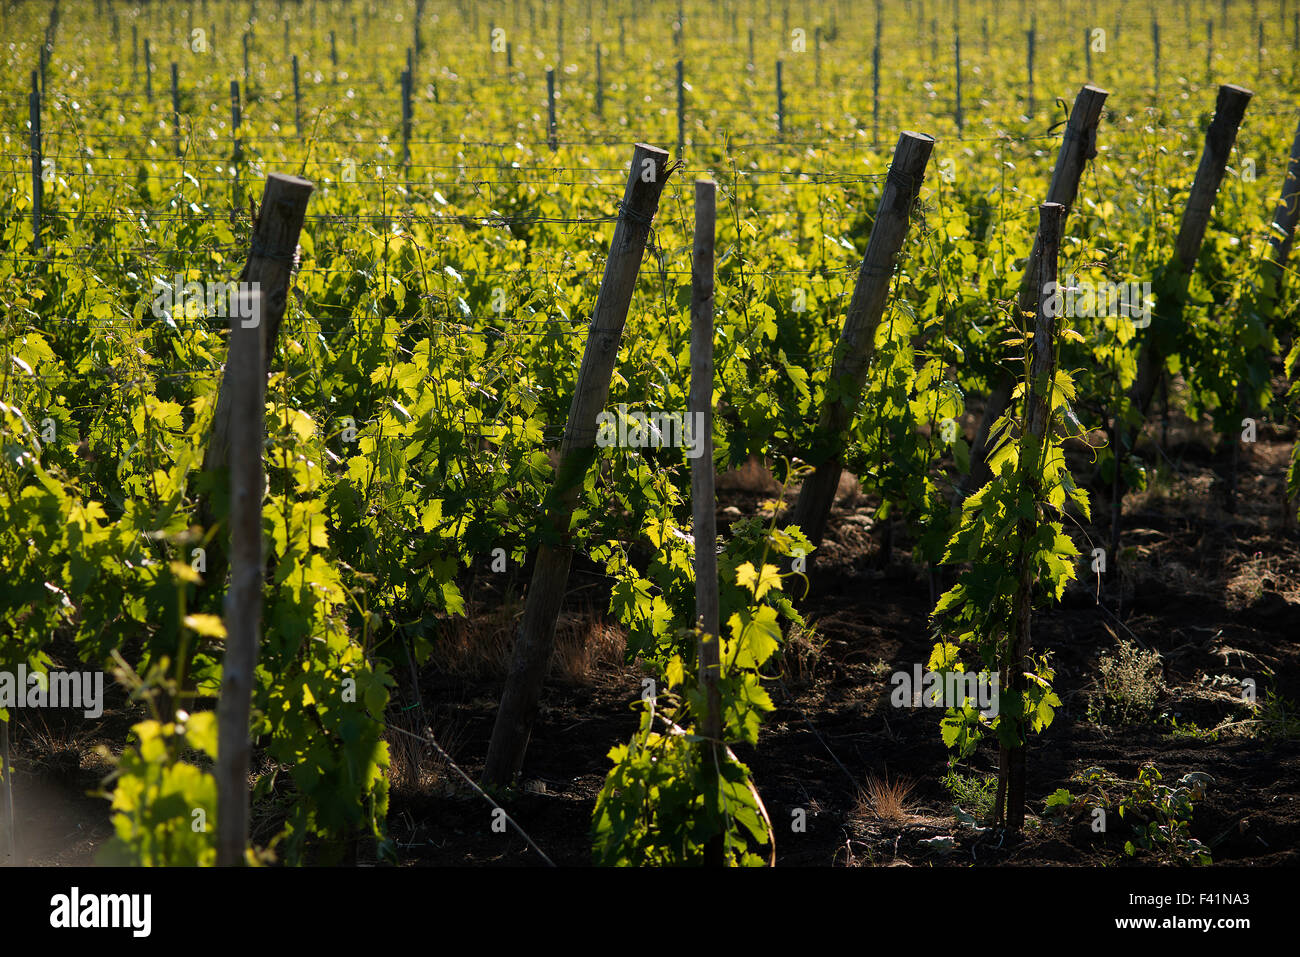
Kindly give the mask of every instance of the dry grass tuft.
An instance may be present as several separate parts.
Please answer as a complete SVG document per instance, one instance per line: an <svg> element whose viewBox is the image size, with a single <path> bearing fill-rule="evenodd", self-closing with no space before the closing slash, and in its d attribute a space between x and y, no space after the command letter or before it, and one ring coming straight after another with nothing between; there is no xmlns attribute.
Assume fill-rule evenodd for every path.
<svg viewBox="0 0 1300 957"><path fill-rule="evenodd" d="M523 602L514 598L495 608L472 613L468 618L449 620L434 641L429 664L444 674L467 679L500 679L508 673L514 639L523 611ZM589 684L597 673L623 668L626 637L622 629L605 621L592 610L562 613L557 623L555 647L551 662L551 677L567 684Z"/></svg>
<svg viewBox="0 0 1300 957"><path fill-rule="evenodd" d="M393 791L402 792L429 793L452 786L450 770L445 759L431 746L421 739L422 733L417 710L392 714L384 733L384 739L388 742L390 760L388 778ZM465 737L463 726L455 723L448 723L435 730L435 738L446 753L454 760Z"/></svg>
<svg viewBox="0 0 1300 957"><path fill-rule="evenodd" d="M859 814L869 813L879 820L900 826L907 821L915 804L909 799L915 787L915 782L908 777L898 778L890 782L887 776L879 778L873 774L868 776L865 785L859 789L858 802L855 809Z"/></svg>

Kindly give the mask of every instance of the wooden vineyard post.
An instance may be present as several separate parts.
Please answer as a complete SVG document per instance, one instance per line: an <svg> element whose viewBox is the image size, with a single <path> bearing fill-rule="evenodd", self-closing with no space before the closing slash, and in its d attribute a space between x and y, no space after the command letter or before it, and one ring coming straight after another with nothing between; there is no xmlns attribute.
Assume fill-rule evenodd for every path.
<svg viewBox="0 0 1300 957"><path fill-rule="evenodd" d="M682 60L678 59L676 63L677 128L677 156L679 160L684 156L685 146L685 130L686 126L685 113L685 98L684 65Z"/></svg>
<svg viewBox="0 0 1300 957"><path fill-rule="evenodd" d="M547 113L548 117L547 134L548 146L553 153L558 147L555 96L555 70L548 67L546 72L547 94Z"/></svg>
<svg viewBox="0 0 1300 957"><path fill-rule="evenodd" d="M0 866L14 865L18 863L18 855L12 787L12 766L10 756L10 722L13 716L11 711L10 720L0 723L0 775L4 779L0 783L0 800L3 804L2 810L4 819L4 856L0 858Z"/></svg>
<svg viewBox="0 0 1300 957"><path fill-rule="evenodd" d="M293 87L294 107L295 129L296 133L300 138L302 133L301 116L301 104L299 74L299 62L298 57L295 53L292 58L292 65Z"/></svg>
<svg viewBox="0 0 1300 957"><path fill-rule="evenodd" d="M412 73L409 67L400 74L401 120L401 126L403 147L402 152L402 164L409 178L409 166L411 161L410 144L410 138L412 123L412 106L411 102L412 84Z"/></svg>
<svg viewBox="0 0 1300 957"><path fill-rule="evenodd" d="M1269 268L1276 271L1277 281L1281 282L1281 274L1287 263L1300 215L1300 125L1298 125L1290 154L1287 172L1283 183L1278 206L1273 216L1270 233Z"/></svg>
<svg viewBox="0 0 1300 957"><path fill-rule="evenodd" d="M1154 98L1158 101L1160 86L1160 74L1161 52L1160 31L1158 19L1153 19L1152 24L1153 56L1153 80Z"/></svg>
<svg viewBox="0 0 1300 957"><path fill-rule="evenodd" d="M239 185L239 177L242 160L242 145L239 135L239 130L241 123L240 90L238 81L230 80L230 96L231 126L233 143L231 164L232 174L232 211L231 216L233 221L238 212L240 204Z"/></svg>
<svg viewBox="0 0 1300 957"><path fill-rule="evenodd" d="M1214 27L1213 20L1207 20L1207 41L1206 64L1206 77L1205 81L1207 85L1212 82L1213 72L1213 59Z"/></svg>
<svg viewBox="0 0 1300 957"><path fill-rule="evenodd" d="M814 544L820 543L840 478L844 436L852 422L866 381L874 351L875 334L882 316L895 265L935 141L931 136L903 131L898 140L873 227L837 348L828 385L836 383L836 398L822 405L817 431L819 448L814 448L810 460L816 467L814 473L805 480L795 507L792 523L799 526Z"/></svg>
<svg viewBox="0 0 1300 957"><path fill-rule="evenodd" d="M180 132L180 103L178 77L178 64L173 60L170 66L171 92L173 115L174 151L177 157L181 157Z"/></svg>
<svg viewBox="0 0 1300 957"><path fill-rule="evenodd" d="M712 420L714 308L714 253L716 222L716 184L708 180L695 181L695 219L692 266L690 424L700 430L695 438L697 457L691 461L691 487L695 552L696 601L695 622L699 630L699 684L705 695L706 708L700 727L716 772L723 731L718 683L720 679L720 612L718 586ZM705 865L720 866L724 863L725 839L720 833L705 846Z"/></svg>
<svg viewBox="0 0 1300 957"><path fill-rule="evenodd" d="M1108 92L1087 83L1077 95L1068 119L1047 193L1046 202L1064 206L1066 218L1076 198L1081 177L1087 162L1095 156L1097 128ZM991 427L1006 410L1015 382L1011 374L1006 374L992 387L971 451L971 483L967 491L974 491L986 483L991 476L985 460ZM1037 292L1033 287L1032 269L1027 268L1020 287L1017 302L1018 315L1032 312L1037 301ZM1028 264L1032 267L1036 253L1032 252Z"/></svg>
<svg viewBox="0 0 1300 957"><path fill-rule="evenodd" d="M776 107L777 124L778 136L783 135L785 130L784 111L783 68L783 63L779 58L776 62L775 77Z"/></svg>
<svg viewBox="0 0 1300 957"><path fill-rule="evenodd" d="M955 79L955 120L959 136L964 132L964 120L962 104L961 42L959 24L954 23L954 40L955 48L954 57Z"/></svg>
<svg viewBox="0 0 1300 957"><path fill-rule="evenodd" d="M603 118L604 112L604 89L602 59L602 47L597 43L595 51L595 104L597 116Z"/></svg>
<svg viewBox="0 0 1300 957"><path fill-rule="evenodd" d="M1039 469L1044 442L1049 441L1050 396L1056 370L1054 309L1049 306L1053 298L1043 291L1057 280L1057 265L1065 206L1046 202L1039 207L1040 219L1035 257L1029 270L1038 293L1024 429L1021 439L1021 458L1032 463L1020 469L1030 484L1030 493L1035 503L1041 495ZM1010 656L999 669L999 688L1022 694L1027 690L1026 664L1031 650L1031 603L1036 570L1025 551L1021 553L1014 617L1014 642ZM1014 834L1022 828L1025 810L1025 723L1023 717L1015 719L1019 745L1012 748L1000 745L999 774L995 818ZM1038 516L1019 519L1017 534L1025 549L1037 533Z"/></svg>
<svg viewBox="0 0 1300 957"><path fill-rule="evenodd" d="M264 490L265 385L261 293L240 291L244 301L239 316L251 315L251 319L232 318L225 382L229 382L233 396L231 411L229 551L231 574L224 610L226 634L218 715L217 797L217 865L238 866L244 862L249 836L250 706L260 634L263 577L262 534L262 501Z"/></svg>
<svg viewBox="0 0 1300 957"><path fill-rule="evenodd" d="M1175 243L1173 266L1177 271L1176 295L1179 302L1185 301L1187 286L1201 247L1213 204L1223 177L1240 124L1253 92L1240 86L1224 84L1219 87L1214 117L1207 132L1205 144ZM1136 376L1130 392L1130 401L1140 420L1145 420L1163 374L1164 358L1158 338L1159 317L1152 316L1152 324L1144 330L1138 352ZM1134 446L1138 429L1132 424L1116 421L1112 427L1117 463L1112 495L1112 520L1111 543L1112 555L1119 560L1122 506L1122 486L1118 463Z"/></svg>
<svg viewBox="0 0 1300 957"><path fill-rule="evenodd" d="M33 70L31 74L32 89L29 95L30 148L32 175L32 200L33 252L39 252L41 248L41 239L43 195L43 154L41 120L41 99L37 71Z"/></svg>
<svg viewBox="0 0 1300 957"><path fill-rule="evenodd" d="M1240 86L1225 84L1219 87L1214 117L1207 132L1205 144L1175 243L1174 263L1180 272L1180 290L1185 292L1185 284L1196 263L1214 202L1244 114L1253 92ZM1156 338L1154 324L1145 330L1139 351L1136 377L1132 392L1134 404L1144 419L1149 410L1161 372L1163 361Z"/></svg>
<svg viewBox="0 0 1300 957"><path fill-rule="evenodd" d="M814 60L815 64L814 77L814 86L820 90L822 83L821 42L821 27L816 27L814 33Z"/></svg>
<svg viewBox="0 0 1300 957"><path fill-rule="evenodd" d="M879 145L880 82L881 35L882 25L881 0L877 0L876 5L875 35L872 56L872 147Z"/></svg>
<svg viewBox="0 0 1300 957"><path fill-rule="evenodd" d="M238 281L252 284L262 293L260 329L264 338L264 372L268 372L280 325L286 309L289 287L297 246L313 184L308 180L288 174L273 173L268 175L247 261ZM233 397L231 384L224 380L219 389L211 440L205 454L203 468L206 473L227 467Z"/></svg>
<svg viewBox="0 0 1300 957"><path fill-rule="evenodd" d="M1027 33L1027 116L1032 119L1035 113L1034 70L1036 35L1036 17Z"/></svg>
<svg viewBox="0 0 1300 957"><path fill-rule="evenodd" d="M151 43L149 38L145 38L144 43L144 60L145 74L146 96L147 101L152 103L153 99L152 82L151 47Z"/></svg>
<svg viewBox="0 0 1300 957"><path fill-rule="evenodd" d="M547 499L533 575L529 585L523 620L514 645L512 661L495 722L483 776L484 784L493 787L507 786L521 768L554 643L555 625L563 599L573 552L570 542L570 521L587 472L596 459L596 419L606 402L620 340L652 223L668 173L668 152L645 144L635 144L630 171L595 307L563 438L554 486Z"/></svg>

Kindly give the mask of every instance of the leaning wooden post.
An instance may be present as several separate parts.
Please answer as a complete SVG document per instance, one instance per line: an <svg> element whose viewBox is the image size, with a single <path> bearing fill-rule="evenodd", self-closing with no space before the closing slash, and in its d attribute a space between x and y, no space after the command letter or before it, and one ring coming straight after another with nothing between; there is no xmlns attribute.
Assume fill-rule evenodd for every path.
<svg viewBox="0 0 1300 957"><path fill-rule="evenodd" d="M262 549L262 501L264 492L265 386L261 293L241 290L242 306L232 319L225 381L229 383L233 397L231 412L229 549L231 578L224 609L226 635L218 713L217 796L217 865L237 866L245 862L249 836L250 712L255 668L259 643L264 571Z"/></svg>
<svg viewBox="0 0 1300 957"><path fill-rule="evenodd" d="M1031 265L1032 285L1037 294L1024 432L1020 440L1022 460L1030 463L1019 470L1029 485L1031 501L1038 502L1042 493L1038 474L1044 445L1049 439L1050 399L1056 369L1054 308L1049 305L1054 298L1045 291L1056 283L1059 246L1066 209L1062 204L1044 203L1039 207L1040 221L1035 251L1036 259ZM1008 659L1000 664L999 688L1022 695L1027 691L1026 668L1030 660L1032 595L1037 569L1023 552L1017 571L1019 579L1016 595L1014 644ZM1023 827L1025 808L1025 773L1024 718L1014 719L1020 744L1012 748L1000 745L998 794L995 815L1013 834ZM1037 505L1033 516L1018 521L1017 535L1024 544L1030 542L1038 532Z"/></svg>
<svg viewBox="0 0 1300 957"><path fill-rule="evenodd" d="M148 102L152 102L153 97L152 88L151 44L150 38L145 38L143 46L144 48L144 62L145 74L146 96Z"/></svg>
<svg viewBox="0 0 1300 957"><path fill-rule="evenodd" d="M717 773L723 732L720 697L720 611L718 585L712 420L714 308L714 257L716 210L716 184L708 179L695 181L695 224L693 237L689 419L696 457L690 462L696 587L695 621L699 635L698 657L700 686L705 695L705 712L701 717L701 730L707 757ZM720 867L724 862L724 837L720 834L705 845L705 864Z"/></svg>
<svg viewBox="0 0 1300 957"><path fill-rule="evenodd" d="M1250 90L1231 84L1224 84L1219 87L1214 117L1207 132L1204 148L1175 243L1174 264L1181 274L1179 288L1183 293L1198 256L1213 205L1247 106L1253 94ZM1131 391L1134 405L1144 419L1149 410L1161 373L1164 359L1157 341L1157 318L1144 332L1138 355L1136 377ZM1131 433L1126 429L1123 434L1127 444Z"/></svg>
<svg viewBox="0 0 1300 957"><path fill-rule="evenodd" d="M602 57L602 47L597 43L595 53L595 81L596 85L595 94L595 103L597 116L603 118L604 102L604 91Z"/></svg>
<svg viewBox="0 0 1300 957"><path fill-rule="evenodd" d="M569 524L588 469L596 461L596 419L606 402L620 340L652 223L669 170L667 151L636 143L630 171L594 311L561 447L555 482L546 503L533 575L529 585L523 620L514 647L511 666L498 711L484 769L484 783L489 786L507 786L521 768L553 648L555 624L564 595L573 553Z"/></svg>
<svg viewBox="0 0 1300 957"><path fill-rule="evenodd" d="M1288 169L1283 184L1278 205L1272 220L1270 234L1269 263L1277 272L1279 281L1288 259L1300 215L1300 125L1298 125L1290 154Z"/></svg>
<svg viewBox="0 0 1300 957"><path fill-rule="evenodd" d="M295 261L297 247L313 185L310 181L292 175L271 172L267 179L246 263L238 280L249 283L262 294L260 327L265 337L265 371L269 372L271 358L274 354L279 327L285 313L291 276ZM232 401L232 386L224 380L219 389L211 440L205 454L203 467L205 472L213 472L228 465L230 424Z"/></svg>
<svg viewBox="0 0 1300 957"><path fill-rule="evenodd" d="M1077 95L1068 119L1047 193L1046 202L1065 206L1067 216L1076 198L1082 173L1087 163L1096 153L1096 135L1107 91L1087 83ZM990 428L1005 411L1015 384L1014 378L1005 372L992 388L971 451L971 491L978 489L991 477L985 461ZM1031 312L1035 308L1037 292L1033 287L1032 268L1027 268L1017 296L1018 317ZM1028 262L1031 267L1035 256L1032 251Z"/></svg>
<svg viewBox="0 0 1300 957"><path fill-rule="evenodd" d="M817 444L810 457L816 471L803 483L792 519L815 545L821 541L842 470L842 457L845 435L855 416L874 353L876 331L882 317L894 267L908 229L910 214L919 193L934 142L933 137L908 131L900 135L886 180L876 217L837 348L828 385L836 397L824 403L819 416Z"/></svg>

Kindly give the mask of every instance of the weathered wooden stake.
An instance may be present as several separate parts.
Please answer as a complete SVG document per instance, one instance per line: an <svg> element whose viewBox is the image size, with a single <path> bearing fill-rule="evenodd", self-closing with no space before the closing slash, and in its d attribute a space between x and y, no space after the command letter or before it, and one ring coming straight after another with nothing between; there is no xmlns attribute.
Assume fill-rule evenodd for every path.
<svg viewBox="0 0 1300 957"><path fill-rule="evenodd" d="M1161 37L1158 19L1153 19L1152 23L1153 49L1153 84L1156 97L1159 96L1161 72L1160 68L1161 62Z"/></svg>
<svg viewBox="0 0 1300 957"><path fill-rule="evenodd" d="M558 147L558 141L555 96L555 70L548 67L546 73L548 122L547 131L548 147L554 152Z"/></svg>
<svg viewBox="0 0 1300 957"><path fill-rule="evenodd" d="M1243 117L1253 92L1240 86L1225 84L1219 87L1214 117L1207 131L1205 144L1174 247L1174 261L1180 273L1179 295L1185 295L1187 282L1197 260L1213 205ZM1133 402L1144 420L1149 410L1162 372L1164 359L1157 341L1158 318L1153 317L1152 324L1143 331L1132 394ZM1131 447L1131 429L1120 430L1126 447Z"/></svg>
<svg viewBox="0 0 1300 957"><path fill-rule="evenodd" d="M804 482L790 523L798 525L815 545L821 541L841 474L844 437L855 416L874 353L876 331L883 314L895 264L907 232L911 212L920 190L935 140L927 135L906 131L900 135L888 173L866 251L836 350L829 382L835 383L837 398L824 404L820 412L816 444L808 458L816 470Z"/></svg>
<svg viewBox="0 0 1300 957"><path fill-rule="evenodd" d="M595 102L597 116L603 118L604 98L604 91L602 57L602 48L600 44L596 44L596 51L595 67L596 77Z"/></svg>
<svg viewBox="0 0 1300 957"><path fill-rule="evenodd" d="M1213 73L1213 54L1214 32L1214 23L1211 18L1207 23L1206 69L1206 84L1212 83Z"/></svg>
<svg viewBox="0 0 1300 957"><path fill-rule="evenodd" d="M412 81L412 75L409 68L401 73L400 80L401 114L403 146L402 165L408 168L411 162L410 139L412 123L412 105L411 101Z"/></svg>
<svg viewBox="0 0 1300 957"><path fill-rule="evenodd" d="M882 24L881 0L877 0L874 41L872 57L872 145L877 147L879 140L881 36Z"/></svg>
<svg viewBox="0 0 1300 957"><path fill-rule="evenodd" d="M822 42L821 27L816 27L814 33L814 51L815 73L815 85L819 90L821 87L822 81L821 77L822 71L821 42Z"/></svg>
<svg viewBox="0 0 1300 957"><path fill-rule="evenodd" d="M249 770L251 761L250 714L255 669L261 634L262 589L264 576L262 541L262 504L264 492L265 386L261 293L254 291L245 293L239 316L252 315L252 320L232 317L225 377L232 395L230 430L230 489L229 548L231 579L224 606L226 633L218 714L217 807L218 866L243 865L249 840Z"/></svg>
<svg viewBox="0 0 1300 957"><path fill-rule="evenodd" d="M528 590L523 620L514 646L512 662L497 715L484 769L484 784L494 787L509 785L522 766L554 644L555 625L563 600L573 553L569 525L586 474L596 458L596 418L605 405L621 336L650 229L669 172L667 151L643 144L637 144L592 320L561 447L555 483L547 499L533 575Z"/></svg>
<svg viewBox="0 0 1300 957"><path fill-rule="evenodd" d="M1032 119L1035 113L1034 68L1036 37L1036 16L1031 22L1031 26L1027 33L1027 115Z"/></svg>
<svg viewBox="0 0 1300 957"><path fill-rule="evenodd" d="M695 621L699 631L699 682L706 699L701 729L708 758L718 767L718 749L723 746L720 694L720 613L716 545L716 525L712 421L714 309L714 255L716 212L716 184L710 180L695 181L695 221L693 243L691 320L691 379L689 400L691 429L699 427L699 434L693 437L697 454L690 466L695 554L696 598ZM705 863L713 867L724 863L724 841L721 835L706 846Z"/></svg>
<svg viewBox="0 0 1300 957"><path fill-rule="evenodd" d="M1042 495L1037 471L1045 444L1049 439L1050 402L1056 368L1055 349L1056 324L1049 304L1053 299L1043 291L1057 280L1057 265L1066 207L1055 203L1040 204L1040 220L1034 260L1031 264L1032 284L1037 293L1031 363L1026 402L1025 429L1020 438L1022 459L1030 463L1023 468L1035 503ZM1009 658L1000 664L999 688L1023 695L1029 686L1026 675L1031 647L1031 615L1033 590L1037 569L1023 554L1017 570L1019 581L1015 602L1015 641ZM1000 745L999 774L995 818L1014 834L1023 826L1025 811L1025 744L1010 748ZM1017 536L1027 544L1038 531L1038 514L1018 521ZM1015 719L1019 740L1025 740L1025 722L1023 717Z"/></svg>
<svg viewBox="0 0 1300 957"><path fill-rule="evenodd" d="M39 252L42 247L41 240L43 196L43 156L41 118L41 100L37 70L33 70L31 76L32 89L29 96L30 147L32 174L32 198L33 252Z"/></svg>
<svg viewBox="0 0 1300 957"><path fill-rule="evenodd" d="M677 122L677 154L679 159L684 156L686 128L685 109L684 65L682 60L678 59L676 63Z"/></svg>
<svg viewBox="0 0 1300 957"><path fill-rule="evenodd" d="M292 175L271 172L267 179L247 260L237 281L253 284L261 293L261 327L265 335L266 372L274 353L279 327L286 310L290 282L298 243L313 185L310 181ZM219 389L211 441L205 453L203 470L212 474L228 465L231 406L232 399L230 386L224 381Z"/></svg>
<svg viewBox="0 0 1300 957"><path fill-rule="evenodd" d="M240 208L239 186L240 170L243 154L239 131L241 123L240 90L238 81L230 80L230 87L231 127L233 144L231 164L232 178L232 220Z"/></svg>
<svg viewBox="0 0 1300 957"><path fill-rule="evenodd" d="M783 68L783 62L779 58L776 62L775 83L777 126L779 135L783 135L785 130L784 113Z"/></svg>
<svg viewBox="0 0 1300 957"><path fill-rule="evenodd" d="M182 155L180 135L180 104L177 62L172 61L170 65L171 95L173 110L174 151L177 157Z"/></svg>
<svg viewBox="0 0 1300 957"><path fill-rule="evenodd" d="M1300 214L1300 126L1298 126L1290 154L1287 172L1283 183L1277 208L1273 216L1270 234L1269 260L1279 273L1278 279L1288 260Z"/></svg>
<svg viewBox="0 0 1300 957"><path fill-rule="evenodd" d="M0 775L3 779L0 783L0 798L2 798L5 829L4 857L0 859L0 865L8 866L17 864L19 860L17 843L12 781L12 767L10 755L10 738L9 721L5 721L0 724Z"/></svg>
<svg viewBox="0 0 1300 957"><path fill-rule="evenodd" d="M955 79L955 119L959 135L964 131L964 119L962 101L961 39L959 26L954 23L954 40L955 44L954 57Z"/></svg>
<svg viewBox="0 0 1300 957"><path fill-rule="evenodd" d="M1076 198L1083 169L1096 152L1096 134L1107 92L1091 84L1086 84L1077 95L1069 116L1048 190L1046 202L1065 206L1066 217ZM1011 375L1005 374L994 386L987 400L979 429L972 445L970 485L967 491L975 491L987 482L991 476L985 461L990 428L1005 411L1015 384ZM1017 302L1017 317L1031 312L1036 304L1038 292L1033 289L1032 269L1027 268L1020 287ZM1028 265L1032 265L1035 255L1032 251Z"/></svg>
<svg viewBox="0 0 1300 957"><path fill-rule="evenodd" d="M144 41L144 60L145 74L146 96L147 101L151 103L153 99L152 86L151 43L150 39L146 38Z"/></svg>
<svg viewBox="0 0 1300 957"><path fill-rule="evenodd" d="M301 112L301 103L299 73L299 62L297 54L292 56L292 70L295 124L296 133L299 137L302 135Z"/></svg>

